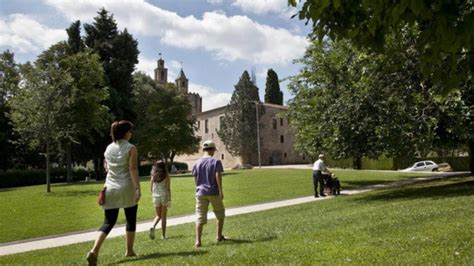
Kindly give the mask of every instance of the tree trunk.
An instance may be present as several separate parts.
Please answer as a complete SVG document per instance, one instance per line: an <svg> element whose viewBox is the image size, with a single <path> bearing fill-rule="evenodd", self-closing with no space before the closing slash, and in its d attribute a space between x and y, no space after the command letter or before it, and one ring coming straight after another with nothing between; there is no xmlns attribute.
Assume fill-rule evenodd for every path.
<svg viewBox="0 0 474 266"><path fill-rule="evenodd" d="M474 174L474 139L470 139L468 143L469 149L469 158L470 166L469 164L471 174Z"/></svg>
<svg viewBox="0 0 474 266"><path fill-rule="evenodd" d="M47 191L48 193L51 192L50 177L50 154L49 141L47 141L46 148L46 179Z"/></svg>
<svg viewBox="0 0 474 266"><path fill-rule="evenodd" d="M71 149L71 145L70 142L67 146L66 154L67 172L67 182L71 182L73 181L72 170L72 166Z"/></svg>
<svg viewBox="0 0 474 266"><path fill-rule="evenodd" d="M94 172L96 180L100 180L104 179L105 174L104 176L105 171L104 170L103 160L102 158L98 158L94 160Z"/></svg>
<svg viewBox="0 0 474 266"><path fill-rule="evenodd" d="M362 168L362 159L361 157L357 157L355 158L354 159L354 169L361 170Z"/></svg>

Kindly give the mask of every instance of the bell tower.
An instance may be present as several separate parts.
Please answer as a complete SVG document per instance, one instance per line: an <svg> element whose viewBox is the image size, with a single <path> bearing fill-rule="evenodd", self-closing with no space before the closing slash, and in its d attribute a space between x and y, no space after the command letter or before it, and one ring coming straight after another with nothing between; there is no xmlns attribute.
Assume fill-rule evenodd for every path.
<svg viewBox="0 0 474 266"><path fill-rule="evenodd" d="M157 68L154 70L155 74L155 81L160 84L166 84L167 82L168 69L164 67L164 61L161 57L161 53L159 53L160 57L157 62Z"/></svg>
<svg viewBox="0 0 474 266"><path fill-rule="evenodd" d="M176 87L177 85L178 90L182 90L184 93L188 93L188 80L184 73L183 69L181 68L180 72L178 76L175 81Z"/></svg>

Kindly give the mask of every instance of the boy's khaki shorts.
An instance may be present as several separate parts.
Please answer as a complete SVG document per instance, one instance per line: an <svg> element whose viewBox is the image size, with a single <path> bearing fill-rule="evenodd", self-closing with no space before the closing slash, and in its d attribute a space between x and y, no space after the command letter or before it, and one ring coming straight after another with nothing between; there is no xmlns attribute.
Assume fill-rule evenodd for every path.
<svg viewBox="0 0 474 266"><path fill-rule="evenodd" d="M207 215L209 203L211 203L213 207L213 211L217 219L222 220L225 216L225 210L222 199L219 195L205 195L203 196L196 196L196 223L199 224L206 224L207 222Z"/></svg>

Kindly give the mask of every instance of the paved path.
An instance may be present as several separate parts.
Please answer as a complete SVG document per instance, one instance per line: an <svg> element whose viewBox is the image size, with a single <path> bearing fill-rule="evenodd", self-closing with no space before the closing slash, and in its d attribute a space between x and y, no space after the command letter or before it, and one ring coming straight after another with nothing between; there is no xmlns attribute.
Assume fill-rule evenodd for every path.
<svg viewBox="0 0 474 266"><path fill-rule="evenodd" d="M89 230L91 231L74 232L72 233L18 241L0 244L0 256L56 247L96 240L97 230ZM332 196L321 198L315 198L312 196L271 202L246 206L230 208L226 208L226 217L256 212L305 203L330 199ZM382 188L395 187L403 185L412 184L417 182L441 179L446 177L457 176L468 174L468 172L453 172L449 173L440 173L433 176L416 178L398 181L386 184L368 186L347 190L342 190L340 194L347 195L352 195L370 191L375 189ZM172 226L195 222L194 214L178 217L168 218L168 222L167 226ZM125 225L115 226L107 238L125 235ZM137 223L137 232L145 232L149 230L152 220ZM215 219L214 213L210 212L209 219Z"/></svg>

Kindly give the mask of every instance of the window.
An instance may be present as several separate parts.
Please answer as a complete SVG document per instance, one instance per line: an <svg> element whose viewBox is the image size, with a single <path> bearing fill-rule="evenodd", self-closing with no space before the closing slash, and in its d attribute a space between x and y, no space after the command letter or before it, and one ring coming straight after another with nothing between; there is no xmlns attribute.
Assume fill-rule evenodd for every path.
<svg viewBox="0 0 474 266"><path fill-rule="evenodd" d="M277 120L274 118L272 122L273 122L273 129L276 130L277 128Z"/></svg>
<svg viewBox="0 0 474 266"><path fill-rule="evenodd" d="M416 163L415 166L416 167L423 167L424 165L424 163L422 162L418 162L420 163Z"/></svg>
<svg viewBox="0 0 474 266"><path fill-rule="evenodd" d="M160 80L164 80L165 75L163 70L161 71L160 72Z"/></svg>
<svg viewBox="0 0 474 266"><path fill-rule="evenodd" d="M305 160L306 159L304 154L303 156L303 160Z"/></svg>
<svg viewBox="0 0 474 266"><path fill-rule="evenodd" d="M285 151L284 155L284 158L287 158L287 153Z"/></svg>
<svg viewBox="0 0 474 266"><path fill-rule="evenodd" d="M282 134L280 137L280 143L284 143L284 137Z"/></svg>
<svg viewBox="0 0 474 266"><path fill-rule="evenodd" d="M283 126L283 118L280 118L280 126Z"/></svg>
<svg viewBox="0 0 474 266"><path fill-rule="evenodd" d="M433 165L433 163L428 161L424 163L426 163L426 165Z"/></svg>
<svg viewBox="0 0 474 266"><path fill-rule="evenodd" d="M206 119L205 122L205 133L208 133L209 132L208 123L208 119Z"/></svg>
<svg viewBox="0 0 474 266"><path fill-rule="evenodd" d="M197 129L200 129L200 120L198 120L197 123Z"/></svg>
<svg viewBox="0 0 474 266"><path fill-rule="evenodd" d="M221 154L221 160L224 160L224 154Z"/></svg>

